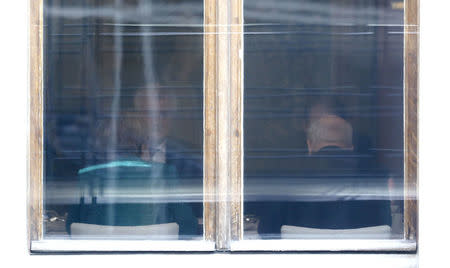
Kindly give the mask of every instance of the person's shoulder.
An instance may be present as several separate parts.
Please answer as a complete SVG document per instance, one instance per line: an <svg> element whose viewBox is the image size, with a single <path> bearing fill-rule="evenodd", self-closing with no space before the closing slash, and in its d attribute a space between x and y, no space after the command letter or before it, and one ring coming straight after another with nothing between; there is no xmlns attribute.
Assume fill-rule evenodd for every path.
<svg viewBox="0 0 450 268"><path fill-rule="evenodd" d="M328 154L333 155L344 155L353 154L355 153L354 150L349 149L345 149L337 146L327 146L322 148L318 151L313 153L312 155L324 155Z"/></svg>
<svg viewBox="0 0 450 268"><path fill-rule="evenodd" d="M189 143L185 141L181 141L181 140L170 137L166 139L166 152L170 154L194 155L202 154L202 145L196 145Z"/></svg>
<svg viewBox="0 0 450 268"><path fill-rule="evenodd" d="M166 139L166 159L169 164L175 165L180 175L184 177L192 177L196 178L201 177L202 173L203 165L203 160L202 162L203 155L202 153L203 147L200 145L195 146L191 144L174 139Z"/></svg>

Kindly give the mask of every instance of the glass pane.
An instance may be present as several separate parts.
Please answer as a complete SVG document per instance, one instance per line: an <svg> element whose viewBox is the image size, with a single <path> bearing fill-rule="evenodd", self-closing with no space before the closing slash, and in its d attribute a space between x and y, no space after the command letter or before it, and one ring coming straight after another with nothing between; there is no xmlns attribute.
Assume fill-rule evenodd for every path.
<svg viewBox="0 0 450 268"><path fill-rule="evenodd" d="M249 239L263 239L294 238L298 239L339 238L381 239L402 238L403 230L403 123L403 2L398 0L246 0L244 6L245 34L244 161L244 207L245 221L244 238Z"/></svg>
<svg viewBox="0 0 450 268"><path fill-rule="evenodd" d="M44 31L44 89L45 99L44 138L45 165L44 178L44 238L131 239L201 239L203 234L203 178L203 0L167 0L46 0L44 11L45 20Z"/></svg>

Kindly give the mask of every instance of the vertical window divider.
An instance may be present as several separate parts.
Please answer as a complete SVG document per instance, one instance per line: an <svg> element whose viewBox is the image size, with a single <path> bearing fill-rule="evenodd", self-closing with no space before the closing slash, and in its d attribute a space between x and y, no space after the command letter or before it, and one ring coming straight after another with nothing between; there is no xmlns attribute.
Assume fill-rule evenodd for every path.
<svg viewBox="0 0 450 268"><path fill-rule="evenodd" d="M215 241L216 229L215 219L216 217L215 186L216 180L216 64L216 27L217 23L216 12L216 0L204 0L204 194L204 236L207 241Z"/></svg>
<svg viewBox="0 0 450 268"><path fill-rule="evenodd" d="M231 102L232 121L231 125L232 129L231 138L231 181L232 201L231 205L232 229L231 235L232 240L241 240L243 237L243 221L244 217L243 212L243 127L243 93L244 89L243 68L243 50L244 46L243 27L243 0L232 0L231 3L231 24Z"/></svg>
<svg viewBox="0 0 450 268"><path fill-rule="evenodd" d="M419 0L405 0L404 32L404 100L404 136L405 148L404 161L405 165L404 174L404 187L405 191L404 212L404 238L413 240L417 238L417 146L417 126L418 122L417 117L417 111L418 71L418 58L419 36Z"/></svg>
<svg viewBox="0 0 450 268"><path fill-rule="evenodd" d="M30 128L28 140L28 181L28 198L27 202L28 226L28 244L31 250L31 241L36 240L41 240L43 237L43 145L43 72L43 11L43 0L29 0L29 7L30 17L29 32L30 44L29 51L30 55L29 90L29 126Z"/></svg>
<svg viewBox="0 0 450 268"><path fill-rule="evenodd" d="M231 75L231 35L230 31L231 15L231 1L227 0L218 0L217 3L217 41L216 45L217 51L217 70L216 99L217 103L216 118L217 138L216 161L217 174L216 187L216 250L228 250L230 247L231 231L231 220L230 216L231 208L231 200L230 196L231 184L231 120Z"/></svg>
<svg viewBox="0 0 450 268"><path fill-rule="evenodd" d="M204 192L205 200L205 238L216 242L216 249L222 251L229 250L231 241L241 239L243 234L242 213L242 83L242 50L243 46L242 15L242 1L220 0L204 1L205 11L204 63L205 69L205 186Z"/></svg>

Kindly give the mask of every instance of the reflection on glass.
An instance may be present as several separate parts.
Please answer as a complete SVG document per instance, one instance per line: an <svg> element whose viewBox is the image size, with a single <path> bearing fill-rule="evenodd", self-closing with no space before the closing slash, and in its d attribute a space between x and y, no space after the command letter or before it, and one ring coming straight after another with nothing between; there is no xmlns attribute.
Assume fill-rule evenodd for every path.
<svg viewBox="0 0 450 268"><path fill-rule="evenodd" d="M44 9L45 67L45 128L44 214L44 236L77 239L189 239L202 237L202 139L202 123L203 46L202 42L203 0L164 1L160 0L70 1L46 0Z"/></svg>
<svg viewBox="0 0 450 268"><path fill-rule="evenodd" d="M245 30L244 169L244 220L244 239L310 238L362 238L385 239L402 237L403 161L403 11L401 1L288 0L245 0L244 5Z"/></svg>

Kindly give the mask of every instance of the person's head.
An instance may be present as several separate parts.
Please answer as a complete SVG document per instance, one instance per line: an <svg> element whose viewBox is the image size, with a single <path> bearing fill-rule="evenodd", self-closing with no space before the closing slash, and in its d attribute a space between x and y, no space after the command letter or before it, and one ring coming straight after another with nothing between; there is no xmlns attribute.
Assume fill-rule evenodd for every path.
<svg viewBox="0 0 450 268"><path fill-rule="evenodd" d="M352 142L353 131L352 126L346 121L342 118L335 115L329 114L325 114L317 119L312 121L307 129L307 140L308 150L310 154L316 152L325 147L330 146L335 146L344 149L353 150L353 140Z"/></svg>
<svg viewBox="0 0 450 268"><path fill-rule="evenodd" d="M104 119L98 122L96 133L96 142L95 146L98 153L103 154L110 160L120 158L133 156L142 158L148 149L148 141L150 138L150 134L144 121L133 115L135 114L124 112L112 118Z"/></svg>
<svg viewBox="0 0 450 268"><path fill-rule="evenodd" d="M171 120L169 118L177 109L176 99L174 95L169 93L163 92L159 84L154 84L138 90L133 97L133 111L146 125L151 137L149 143L155 145L162 142L167 136L169 132Z"/></svg>
<svg viewBox="0 0 450 268"><path fill-rule="evenodd" d="M313 100L306 108L306 126L308 127L312 122L325 115L330 114L337 114L338 111L337 104L334 100L327 98L318 98L320 99Z"/></svg>

